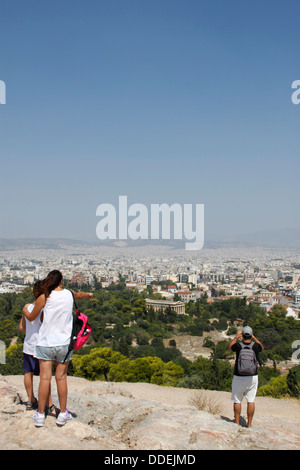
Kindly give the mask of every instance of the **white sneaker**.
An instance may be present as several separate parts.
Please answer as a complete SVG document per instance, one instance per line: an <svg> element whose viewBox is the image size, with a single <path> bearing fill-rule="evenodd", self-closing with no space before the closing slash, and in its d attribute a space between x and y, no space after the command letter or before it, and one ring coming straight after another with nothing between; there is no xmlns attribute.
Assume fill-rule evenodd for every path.
<svg viewBox="0 0 300 470"><path fill-rule="evenodd" d="M62 426L66 424L66 422L72 420L72 416L70 412L67 409L65 413L62 413L60 412L57 418L56 423L58 426Z"/></svg>
<svg viewBox="0 0 300 470"><path fill-rule="evenodd" d="M40 414L37 410L31 419L34 421L36 427L43 427L44 425L45 418L45 414Z"/></svg>

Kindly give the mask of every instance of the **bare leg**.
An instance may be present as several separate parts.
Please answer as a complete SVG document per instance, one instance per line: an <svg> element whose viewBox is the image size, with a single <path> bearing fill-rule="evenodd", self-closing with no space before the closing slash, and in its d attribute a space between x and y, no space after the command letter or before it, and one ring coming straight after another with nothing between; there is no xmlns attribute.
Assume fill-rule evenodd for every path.
<svg viewBox="0 0 300 470"><path fill-rule="evenodd" d="M48 408L52 406L53 404L52 398L51 395L51 383L50 381L49 390L48 398L46 404L46 405Z"/></svg>
<svg viewBox="0 0 300 470"><path fill-rule="evenodd" d="M25 372L24 375L24 384L28 397L29 402L34 403L36 399L34 396L33 385L33 372Z"/></svg>
<svg viewBox="0 0 300 470"><path fill-rule="evenodd" d="M241 411L241 403L234 403L233 407L234 411L234 416L236 425L237 424L239 424L240 417Z"/></svg>
<svg viewBox="0 0 300 470"><path fill-rule="evenodd" d="M38 410L40 414L43 414L45 409L46 404L48 399L52 375L52 361L48 361L39 359L40 371L40 380L38 398Z"/></svg>
<svg viewBox="0 0 300 470"><path fill-rule="evenodd" d="M250 427L252 423L253 416L255 411L255 406L254 402L248 402L247 405L247 427Z"/></svg>
<svg viewBox="0 0 300 470"><path fill-rule="evenodd" d="M67 391L68 393L67 384L67 378L68 362L66 363L62 363L56 362L55 378L56 380L58 396L59 397L60 409L61 413L65 413L66 412L67 400Z"/></svg>

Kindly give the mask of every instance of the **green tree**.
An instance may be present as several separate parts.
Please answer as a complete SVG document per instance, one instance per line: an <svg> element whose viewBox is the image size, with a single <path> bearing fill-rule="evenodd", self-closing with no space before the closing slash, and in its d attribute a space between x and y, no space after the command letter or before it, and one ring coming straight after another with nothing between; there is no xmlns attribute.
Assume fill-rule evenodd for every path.
<svg viewBox="0 0 300 470"><path fill-rule="evenodd" d="M0 325L0 339L5 342L5 343L8 347L12 338L18 334L18 326L16 322L14 320L10 319L5 319Z"/></svg>
<svg viewBox="0 0 300 470"><path fill-rule="evenodd" d="M290 369L286 381L287 382L288 392L291 397L299 398L300 396L300 366Z"/></svg>
<svg viewBox="0 0 300 470"><path fill-rule="evenodd" d="M73 376L83 377L89 380L108 380L109 376L110 369L112 365L119 362L126 358L121 353L114 351L110 348L96 348L91 350L89 354L85 355L79 355L73 354L72 366L73 366Z"/></svg>
<svg viewBox="0 0 300 470"><path fill-rule="evenodd" d="M168 386L176 386L183 379L184 375L184 371L182 367L173 363L175 362L169 361L171 362L166 363L163 367L158 369L153 375L151 379L151 383Z"/></svg>

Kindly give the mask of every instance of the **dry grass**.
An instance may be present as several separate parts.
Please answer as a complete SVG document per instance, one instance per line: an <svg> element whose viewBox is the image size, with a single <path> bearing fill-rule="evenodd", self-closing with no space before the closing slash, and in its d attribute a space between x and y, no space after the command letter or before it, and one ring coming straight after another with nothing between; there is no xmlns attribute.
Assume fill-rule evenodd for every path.
<svg viewBox="0 0 300 470"><path fill-rule="evenodd" d="M198 410L202 410L210 413L216 415L220 414L222 410L222 404L215 398L202 391L198 391L200 392L195 392L195 393L191 399L189 400L189 404L195 406Z"/></svg>

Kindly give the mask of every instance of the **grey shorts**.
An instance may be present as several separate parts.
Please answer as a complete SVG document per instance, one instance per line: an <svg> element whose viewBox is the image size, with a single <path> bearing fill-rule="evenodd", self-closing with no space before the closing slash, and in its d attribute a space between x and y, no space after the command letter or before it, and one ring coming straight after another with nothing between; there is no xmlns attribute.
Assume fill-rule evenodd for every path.
<svg viewBox="0 0 300 470"><path fill-rule="evenodd" d="M73 351L72 351L68 354L67 359L66 356L68 351L68 345L63 345L65 346L46 347L42 346L36 346L35 349L35 357L42 360L55 361L60 362L64 362L65 358L66 358L66 362L70 361L72 358Z"/></svg>

